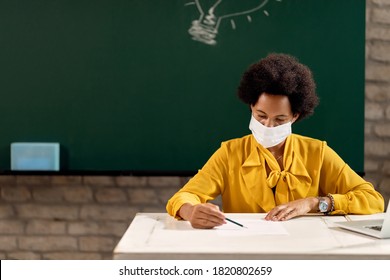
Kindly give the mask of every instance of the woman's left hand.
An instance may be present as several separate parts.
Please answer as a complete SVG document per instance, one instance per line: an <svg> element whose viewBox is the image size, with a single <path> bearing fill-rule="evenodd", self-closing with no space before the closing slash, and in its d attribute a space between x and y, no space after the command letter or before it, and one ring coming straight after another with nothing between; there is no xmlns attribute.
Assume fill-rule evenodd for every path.
<svg viewBox="0 0 390 280"><path fill-rule="evenodd" d="M318 198L314 197L310 197L308 198L300 199L283 204L275 207L266 215L265 220L276 221L281 221L288 220L297 216L303 215L308 213L315 209L318 208Z"/></svg>

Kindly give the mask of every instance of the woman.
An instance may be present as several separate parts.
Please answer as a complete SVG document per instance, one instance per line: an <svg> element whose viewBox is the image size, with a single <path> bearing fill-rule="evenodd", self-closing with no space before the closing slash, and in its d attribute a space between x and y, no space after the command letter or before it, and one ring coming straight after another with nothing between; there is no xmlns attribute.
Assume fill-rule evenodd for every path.
<svg viewBox="0 0 390 280"><path fill-rule="evenodd" d="M194 177L167 202L167 212L176 218L188 220L194 228L212 228L226 223L224 215L217 206L207 202L221 195L222 199L222 207L224 212L256 213L267 212L265 220L282 221L311 212L322 212L326 214L369 214L384 211L384 200L371 184L358 175L323 141L291 133L291 125L311 115L318 104L318 99L312 74L308 67L298 62L294 57L283 54L272 54L249 67L243 76L238 91L239 98L250 106L251 116L249 127L253 134L225 142L221 146Z"/></svg>

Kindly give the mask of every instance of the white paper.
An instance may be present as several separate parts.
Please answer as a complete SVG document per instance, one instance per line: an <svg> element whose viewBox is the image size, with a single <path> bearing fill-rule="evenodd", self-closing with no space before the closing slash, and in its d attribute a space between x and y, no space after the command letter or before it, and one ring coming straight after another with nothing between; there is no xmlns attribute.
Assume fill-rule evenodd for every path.
<svg viewBox="0 0 390 280"><path fill-rule="evenodd" d="M238 235L242 236L249 235L287 235L289 234L283 225L283 222L273 221L267 221L263 219L254 220L252 219L241 219L239 220L233 219L234 221L240 223L246 227L241 227L235 224L228 221L223 225L215 228L218 232L218 234L223 235Z"/></svg>

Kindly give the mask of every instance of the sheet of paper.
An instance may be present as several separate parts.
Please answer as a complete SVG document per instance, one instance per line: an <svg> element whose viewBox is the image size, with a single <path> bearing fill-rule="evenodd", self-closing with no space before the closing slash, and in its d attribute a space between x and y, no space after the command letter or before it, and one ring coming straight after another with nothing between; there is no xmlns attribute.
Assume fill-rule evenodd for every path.
<svg viewBox="0 0 390 280"><path fill-rule="evenodd" d="M265 221L267 220L261 219L256 220L250 219L243 219L241 220L233 220L235 221L245 226L246 227L241 227L233 223L229 222L221 226L215 228L218 232L218 234L225 235L238 235L242 236L249 235L287 235L289 234L283 225L283 222Z"/></svg>

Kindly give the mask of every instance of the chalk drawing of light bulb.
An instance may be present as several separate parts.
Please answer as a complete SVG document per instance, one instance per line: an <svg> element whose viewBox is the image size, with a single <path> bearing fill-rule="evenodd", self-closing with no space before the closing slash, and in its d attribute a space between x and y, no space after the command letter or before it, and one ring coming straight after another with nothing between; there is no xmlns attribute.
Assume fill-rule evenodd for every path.
<svg viewBox="0 0 390 280"><path fill-rule="evenodd" d="M195 1L187 4L195 4L200 14L199 19L192 22L192 25L188 31L194 41L195 40L210 45L216 45L217 43L216 38L221 21L225 19L248 14L252 13L262 8L267 4L269 0L193 0Z"/></svg>

